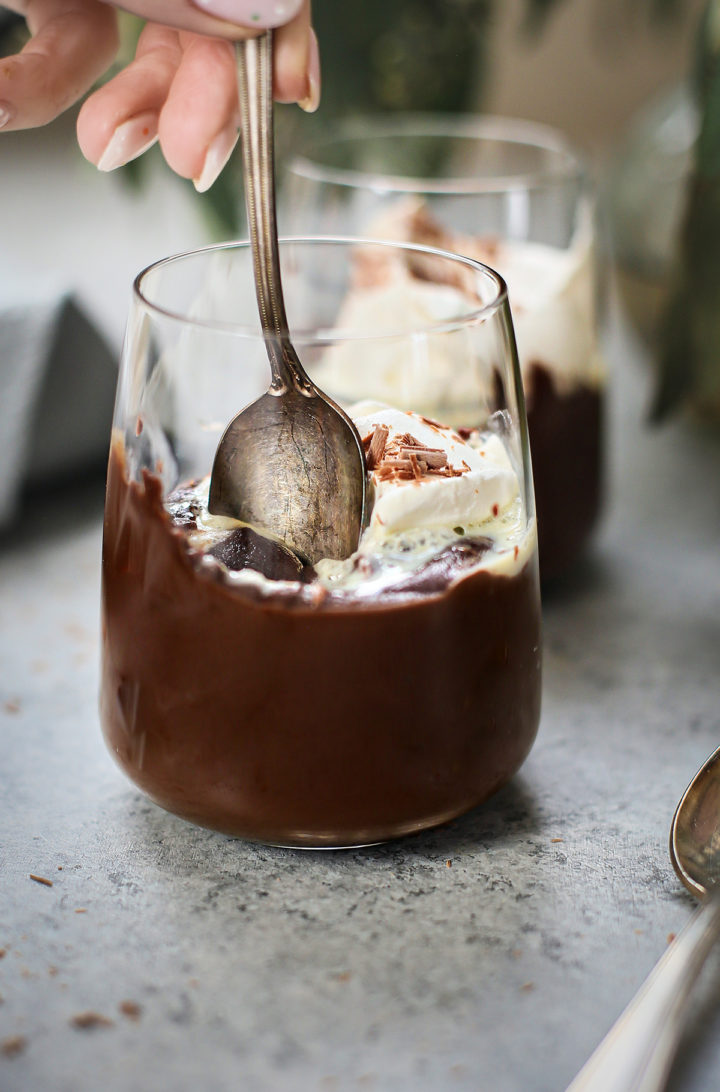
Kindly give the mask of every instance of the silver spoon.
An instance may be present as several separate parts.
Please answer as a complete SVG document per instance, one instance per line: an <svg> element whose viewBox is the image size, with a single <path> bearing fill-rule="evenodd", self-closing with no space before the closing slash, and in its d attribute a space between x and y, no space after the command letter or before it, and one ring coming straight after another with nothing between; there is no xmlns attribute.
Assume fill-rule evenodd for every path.
<svg viewBox="0 0 720 1092"><path fill-rule="evenodd" d="M569 1087L568 1092L658 1092L665 1086L684 1024L685 1005L691 989L720 931L720 747L709 758L697 774L680 800L671 825L670 856L677 875L691 893L702 900L701 905L655 967L641 988Z"/></svg>
<svg viewBox="0 0 720 1092"><path fill-rule="evenodd" d="M239 413L229 424L216 451L208 500L210 513L234 517L274 536L313 563L322 558L346 558L356 549L363 524L366 495L365 461L361 440L351 419L308 379L289 337L281 281L275 207L273 138L272 31L237 45L237 58L243 146L243 171L257 300L271 371L271 382L267 392Z"/></svg>

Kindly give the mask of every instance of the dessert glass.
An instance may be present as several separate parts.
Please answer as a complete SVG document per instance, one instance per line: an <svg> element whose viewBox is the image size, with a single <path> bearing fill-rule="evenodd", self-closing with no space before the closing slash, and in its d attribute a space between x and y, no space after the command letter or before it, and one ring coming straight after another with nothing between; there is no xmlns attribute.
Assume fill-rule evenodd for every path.
<svg viewBox="0 0 720 1092"><path fill-rule="evenodd" d="M346 573L339 583L308 582L283 568L261 575L236 566L231 548L248 529L198 510L198 482L208 475L223 428L238 410L265 390L271 378L256 313L251 254L246 244L229 244L172 257L148 268L135 281L115 408L104 527L101 717L106 744L125 773L160 806L199 824L265 843L305 847L336 847L373 843L444 822L480 803L510 778L525 758L536 735L540 704L540 615L534 506L523 396L505 287L499 276L479 263L425 248L311 238L280 241L281 262L292 340L307 371L327 392L337 363L357 370L356 394L366 398L363 413L344 402L357 419L374 423L415 408L412 395L393 411L378 405L384 367L391 359L408 393L427 386L438 409L475 440L469 460L496 459L473 496L502 478L513 500L498 514L498 503L478 533L447 508L452 527L433 527L390 534L374 508L371 526L380 550L334 566ZM446 277L461 277L469 295L425 326L391 311L377 328L337 327L359 252L369 261L431 262ZM444 466L439 443L467 441L416 415L411 430L435 436L432 488L452 500L471 474ZM427 482L378 482L376 500L384 488L411 500L427 494ZM453 380L462 371L462 405L457 405Z"/></svg>
<svg viewBox="0 0 720 1092"><path fill-rule="evenodd" d="M601 505L603 416L605 371L598 341L598 298L593 194L583 165L561 135L544 126L506 118L399 115L389 119L370 118L342 125L291 162L284 187L282 225L288 231L342 232L435 245L484 261L505 277L508 287L524 384L533 461L542 577L545 581L565 574L582 553L597 521Z"/></svg>

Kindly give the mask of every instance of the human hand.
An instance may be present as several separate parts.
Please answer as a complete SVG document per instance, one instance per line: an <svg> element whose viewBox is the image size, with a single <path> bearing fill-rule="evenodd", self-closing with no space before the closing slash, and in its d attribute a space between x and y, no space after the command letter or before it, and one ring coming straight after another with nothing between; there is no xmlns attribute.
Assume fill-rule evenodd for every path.
<svg viewBox="0 0 720 1092"><path fill-rule="evenodd" d="M0 127L9 130L44 125L77 100L111 64L119 46L115 6L150 19L141 33L134 61L87 99L78 115L78 139L84 155L102 170L109 171L139 156L158 140L168 164L183 177L192 178L199 192L208 189L228 159L237 140L238 114L235 62L232 41L248 37L271 25L282 24L275 34L274 92L279 101L300 103L308 111L318 107L320 80L317 41L310 25L310 0L125 0L117 5L94 0L7 0L5 5L25 16L33 37L21 53L0 62Z"/></svg>

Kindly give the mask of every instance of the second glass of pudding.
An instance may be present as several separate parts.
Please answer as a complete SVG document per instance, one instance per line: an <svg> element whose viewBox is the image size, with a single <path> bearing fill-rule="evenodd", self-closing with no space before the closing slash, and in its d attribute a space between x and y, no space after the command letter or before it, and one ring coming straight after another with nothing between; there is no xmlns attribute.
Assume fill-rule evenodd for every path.
<svg viewBox="0 0 720 1092"><path fill-rule="evenodd" d="M591 536L600 512L603 456L602 441L605 371L598 340L598 299L593 192L581 161L558 132L543 126L506 118L397 115L356 121L340 127L292 161L284 190L283 221L286 230L359 233L370 237L433 245L481 260L499 271L507 282L525 389L534 472L542 578L547 581L566 573L581 555ZM408 305L418 310L415 286L409 279L405 286Z"/></svg>
<svg viewBox="0 0 720 1092"><path fill-rule="evenodd" d="M313 566L255 528L207 512L209 477L218 442L230 418L269 387L269 367L256 313L251 253L246 245L233 244L177 256L147 269L136 281L120 374L109 467L103 550L103 648L101 714L106 744L125 773L157 803L191 821L242 837L286 846L335 847L373 843L442 823L484 801L517 771L535 739L540 710L540 622L536 527L523 397L505 284L480 263L428 248L340 239L282 240L281 259L293 343L312 378L347 408L364 442L370 497L367 525L352 557L325 559ZM422 284L431 318L388 300L386 311L356 325L352 309L366 279L411 270L429 274Z"/></svg>

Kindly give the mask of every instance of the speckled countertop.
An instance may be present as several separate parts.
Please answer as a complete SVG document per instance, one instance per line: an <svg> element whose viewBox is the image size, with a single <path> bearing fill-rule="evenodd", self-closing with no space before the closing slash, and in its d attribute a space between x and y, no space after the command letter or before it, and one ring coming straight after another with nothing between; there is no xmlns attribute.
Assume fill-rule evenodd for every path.
<svg viewBox="0 0 720 1092"><path fill-rule="evenodd" d="M561 1092L690 914L693 905L670 869L666 847L670 819L679 794L720 739L720 441L676 424L651 433L642 424L649 380L637 352L616 336L609 446L611 502L592 555L566 588L545 599L545 709L538 742L518 778L489 804L442 830L379 848L325 854L261 848L195 828L147 803L114 767L101 742L96 711L101 487L96 483L28 508L21 528L3 540L0 553L0 1088L5 1092L124 1092L148 1089L279 1092L436 1092L470 1090ZM720 1087L720 985L710 969L692 1006L690 1027L670 1083L674 1092L703 1092Z"/></svg>

